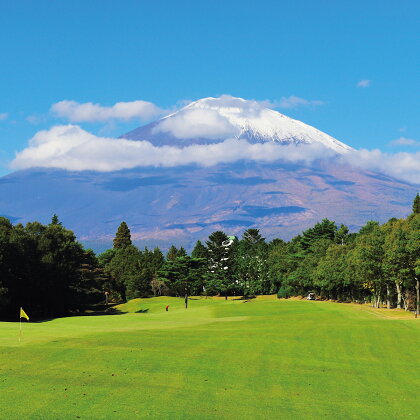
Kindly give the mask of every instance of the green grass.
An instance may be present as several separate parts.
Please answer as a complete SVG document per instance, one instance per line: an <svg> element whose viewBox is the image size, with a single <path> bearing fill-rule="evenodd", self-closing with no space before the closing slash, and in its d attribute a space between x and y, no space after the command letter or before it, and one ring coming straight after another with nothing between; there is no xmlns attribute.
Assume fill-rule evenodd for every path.
<svg viewBox="0 0 420 420"><path fill-rule="evenodd" d="M119 307L123 315L62 318L46 322L25 324L22 343L18 342L18 323L0 323L0 418L9 420L86 419L226 419L377 419L420 418L419 390L420 358L420 323L413 319L390 318L359 306L324 302L288 301L265 297L246 302L238 300L204 299L190 300L190 309L184 310L182 299L164 297L131 301ZM164 310L165 304L170 304L169 313Z"/></svg>

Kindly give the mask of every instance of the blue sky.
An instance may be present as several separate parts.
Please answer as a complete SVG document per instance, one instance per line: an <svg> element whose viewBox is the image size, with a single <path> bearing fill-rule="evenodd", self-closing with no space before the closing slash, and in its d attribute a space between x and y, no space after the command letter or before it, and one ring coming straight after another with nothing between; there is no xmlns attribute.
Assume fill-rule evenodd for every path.
<svg viewBox="0 0 420 420"><path fill-rule="evenodd" d="M322 101L322 105L302 105L280 111L314 126L356 148L378 148L389 153L401 151L418 152L420 141L420 24L420 3L416 1L228 1L105 1L60 1L42 0L32 1L0 0L0 175L9 172L8 164L37 132L68 121L55 118L50 111L51 105L63 100L97 103L107 107L122 101L145 100L167 109L184 101L225 94L251 99L276 101L294 96L310 101ZM139 125L139 120L130 122L82 124L83 128L97 134L117 136ZM390 142L402 138L408 143L391 146Z"/></svg>

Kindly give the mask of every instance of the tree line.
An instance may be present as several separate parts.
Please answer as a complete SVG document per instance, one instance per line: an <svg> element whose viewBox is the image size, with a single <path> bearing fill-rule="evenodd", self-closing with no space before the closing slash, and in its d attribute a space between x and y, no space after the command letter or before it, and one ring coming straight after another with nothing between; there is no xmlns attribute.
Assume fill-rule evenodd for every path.
<svg viewBox="0 0 420 420"><path fill-rule="evenodd" d="M107 287L107 278L96 257L92 250L85 250L81 244L77 242L73 232L63 227L55 214L50 224L44 225L38 222L32 222L23 226L22 224L12 225L8 219L0 216L0 315L4 318L16 318L18 307L24 307L32 316L46 318L67 315L69 311L76 310L85 304L102 299L101 287Z"/></svg>
<svg viewBox="0 0 420 420"><path fill-rule="evenodd" d="M198 240L189 256L184 248L172 246L165 256L159 248L141 250L132 243L130 231L126 223L122 222L116 233L112 248L97 256L90 250L85 250L72 232L64 228L55 215L48 226L37 222L13 225L6 219L0 217L0 316L14 316L17 307L24 306L35 316L44 317L62 316L105 301L118 302L138 297L168 295L184 297L187 306L190 295L223 296L235 295L248 297L259 294L277 294L281 299L313 293L320 299L331 299L346 302L371 302L376 308L385 303L388 308L394 307L418 311L420 268L420 198L418 193L413 204L413 212L405 219L391 219L382 225L371 220L356 233L350 233L346 225L337 226L332 220L324 219L287 242L280 239L265 241L258 229L247 229L240 239L220 231L213 232L204 243Z"/></svg>

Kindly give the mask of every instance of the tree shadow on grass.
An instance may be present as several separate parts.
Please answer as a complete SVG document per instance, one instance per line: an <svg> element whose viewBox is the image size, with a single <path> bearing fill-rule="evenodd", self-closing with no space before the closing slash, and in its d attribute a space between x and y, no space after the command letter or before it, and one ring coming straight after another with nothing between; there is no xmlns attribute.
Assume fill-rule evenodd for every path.
<svg viewBox="0 0 420 420"><path fill-rule="evenodd" d="M61 316L63 317L50 318L34 319L35 318L31 317L30 321L23 320L22 323L23 326L27 324L31 324L48 322L58 318L63 318L67 316ZM11 323L18 324L20 320L12 319L9 317L5 317L7 318L0 318L0 322Z"/></svg>
<svg viewBox="0 0 420 420"><path fill-rule="evenodd" d="M233 299L233 300L237 300L248 301L256 298L256 296L254 295L246 295L244 296L238 297Z"/></svg>
<svg viewBox="0 0 420 420"><path fill-rule="evenodd" d="M42 323L52 321L59 318L67 318L76 317L93 316L116 315L121 315L129 313L121 310L111 306L106 307L105 305L98 305L92 309L86 309L82 311L77 311L71 312L67 314L58 315L54 317L48 316L31 317L29 321L23 320L22 323ZM14 318L8 317L0 317L0 322L12 322L17 323L20 321L13 317Z"/></svg>
<svg viewBox="0 0 420 420"><path fill-rule="evenodd" d="M148 313L149 311L148 307L147 309L141 309L135 312L136 313Z"/></svg>
<svg viewBox="0 0 420 420"><path fill-rule="evenodd" d="M121 315L129 313L126 311L122 311L118 309L111 307L109 309L103 310L92 311L79 313L77 314L73 314L73 316L94 316L113 315Z"/></svg>

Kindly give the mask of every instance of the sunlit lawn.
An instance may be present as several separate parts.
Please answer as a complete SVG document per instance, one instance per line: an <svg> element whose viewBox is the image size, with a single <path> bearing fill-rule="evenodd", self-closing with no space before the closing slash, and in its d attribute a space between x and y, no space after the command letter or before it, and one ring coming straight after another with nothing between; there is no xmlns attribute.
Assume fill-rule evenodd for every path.
<svg viewBox="0 0 420 420"><path fill-rule="evenodd" d="M273 297L262 297L250 301L196 298L185 311L182 299L164 297L132 301L118 308L127 314L63 318L41 323L24 323L22 342L18 343L19 323L0 323L0 419L129 419L148 418L165 419L208 418L231 419L374 419L420 418L420 321L399 314L389 317L390 312L371 311L362 306L323 302L277 300ZM165 311L165 304L170 304L169 312Z"/></svg>

